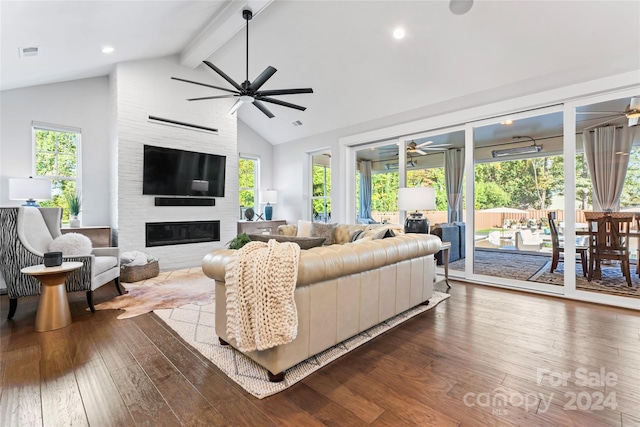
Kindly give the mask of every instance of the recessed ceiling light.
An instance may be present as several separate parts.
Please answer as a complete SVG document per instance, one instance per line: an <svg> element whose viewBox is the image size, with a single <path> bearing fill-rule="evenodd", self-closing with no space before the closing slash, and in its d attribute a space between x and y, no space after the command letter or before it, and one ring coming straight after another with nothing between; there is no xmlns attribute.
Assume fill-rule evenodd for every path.
<svg viewBox="0 0 640 427"><path fill-rule="evenodd" d="M405 34L405 33L404 29L400 28L396 28L393 33L394 38L399 40L404 38Z"/></svg>
<svg viewBox="0 0 640 427"><path fill-rule="evenodd" d="M114 52L115 49L113 47L109 46L106 46L102 48L102 53L104 53L106 54Z"/></svg>
<svg viewBox="0 0 640 427"><path fill-rule="evenodd" d="M503 121L499 124L505 125L509 125L513 124L513 120L509 119L504 121Z"/></svg>

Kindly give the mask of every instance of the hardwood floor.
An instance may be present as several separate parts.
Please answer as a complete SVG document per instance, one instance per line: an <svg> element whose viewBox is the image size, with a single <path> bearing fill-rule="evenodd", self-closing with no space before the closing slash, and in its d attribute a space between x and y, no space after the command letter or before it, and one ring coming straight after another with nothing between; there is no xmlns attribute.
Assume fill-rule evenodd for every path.
<svg viewBox="0 0 640 427"><path fill-rule="evenodd" d="M251 397L202 356L186 345L152 313L125 320L116 320L117 311L87 312L84 293L69 294L73 324L63 329L42 333L33 332L38 297L20 299L14 320L7 321L8 301L6 294L0 298L0 426L56 426L60 425L125 426L193 426L197 425L264 426L368 425L377 426L515 426L640 426L640 317L636 311L452 282L451 298L344 356L285 391L262 400ZM94 304L117 296L113 286L102 286L94 294Z"/></svg>

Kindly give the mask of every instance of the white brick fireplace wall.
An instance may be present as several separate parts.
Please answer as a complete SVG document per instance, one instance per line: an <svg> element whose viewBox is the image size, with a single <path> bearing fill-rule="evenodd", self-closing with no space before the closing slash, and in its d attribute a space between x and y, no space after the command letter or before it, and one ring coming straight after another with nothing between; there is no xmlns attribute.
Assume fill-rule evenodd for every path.
<svg viewBox="0 0 640 427"><path fill-rule="evenodd" d="M117 187L112 204L117 221L118 243L121 251L141 250L157 256L162 270L199 266L205 254L214 249L222 247L236 235L236 223L238 207L238 185L237 172L238 160L236 116L227 115L233 100L218 100L195 102L185 101L189 97L216 95L215 90L171 80L172 76L193 80L213 83L214 79L209 69L190 70L179 65L175 56L158 59L121 63L111 80L117 87L112 100L117 106L116 130L111 139L112 151L117 158ZM144 144L227 156L225 198L216 198L214 207L192 207L188 206L158 207L154 206L155 196L142 195L143 148ZM220 220L220 242L198 243L145 248L145 222L198 221L202 220ZM152 123L146 119L150 115L218 129L218 135L209 133Z"/></svg>

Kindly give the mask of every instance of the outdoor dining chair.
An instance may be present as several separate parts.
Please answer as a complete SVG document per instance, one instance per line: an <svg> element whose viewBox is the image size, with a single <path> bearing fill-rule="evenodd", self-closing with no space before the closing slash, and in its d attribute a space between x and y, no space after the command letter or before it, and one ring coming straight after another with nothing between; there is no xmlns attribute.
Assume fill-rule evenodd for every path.
<svg viewBox="0 0 640 427"><path fill-rule="evenodd" d="M552 244L552 260L550 270L552 274L557 267L560 260L560 255L564 255L564 242L561 242L557 227L551 213L549 213L548 218ZM576 240L576 255L580 255L583 273L583 276L586 277L588 272L587 259L587 252L590 248L577 239Z"/></svg>
<svg viewBox="0 0 640 427"><path fill-rule="evenodd" d="M585 212L589 230L589 256L590 260L589 267L588 281L592 280L596 271L601 274L601 261L606 260L616 260L621 262L621 270L626 280L628 286L632 287L630 270L629 249L629 236L630 226L633 220L633 216L628 214L616 213L605 213Z"/></svg>

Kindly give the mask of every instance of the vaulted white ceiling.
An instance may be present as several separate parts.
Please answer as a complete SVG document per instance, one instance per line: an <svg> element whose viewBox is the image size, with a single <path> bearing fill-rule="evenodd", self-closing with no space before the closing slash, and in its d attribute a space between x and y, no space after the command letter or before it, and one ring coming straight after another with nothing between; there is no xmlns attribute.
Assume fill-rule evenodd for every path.
<svg viewBox="0 0 640 427"><path fill-rule="evenodd" d="M268 105L276 117L270 120L250 104L241 109L238 117L271 142L277 144L466 97L468 107L481 105L488 90L495 98L527 94L628 71L640 70L640 1L504 1L476 0L471 10L462 16L451 13L448 1L274 1L249 1L249 6L257 13L250 25L249 80L253 80L269 64L279 70L262 88L312 87L315 94L283 96L278 98L308 107L305 112ZM0 83L3 90L107 74L116 62L177 54L186 66L192 66L207 58L238 82L245 79L245 34L239 12L248 2L236 1L2 1L0 5L2 42ZM39 46L40 52L37 57L18 58L18 47ZM206 83L227 87L227 83L212 71ZM407 31L403 41L392 38L393 29L400 26ZM108 44L116 49L112 55L102 54L99 49ZM223 93L202 87L202 97ZM201 101L231 104L234 100ZM304 125L292 126L297 119Z"/></svg>

